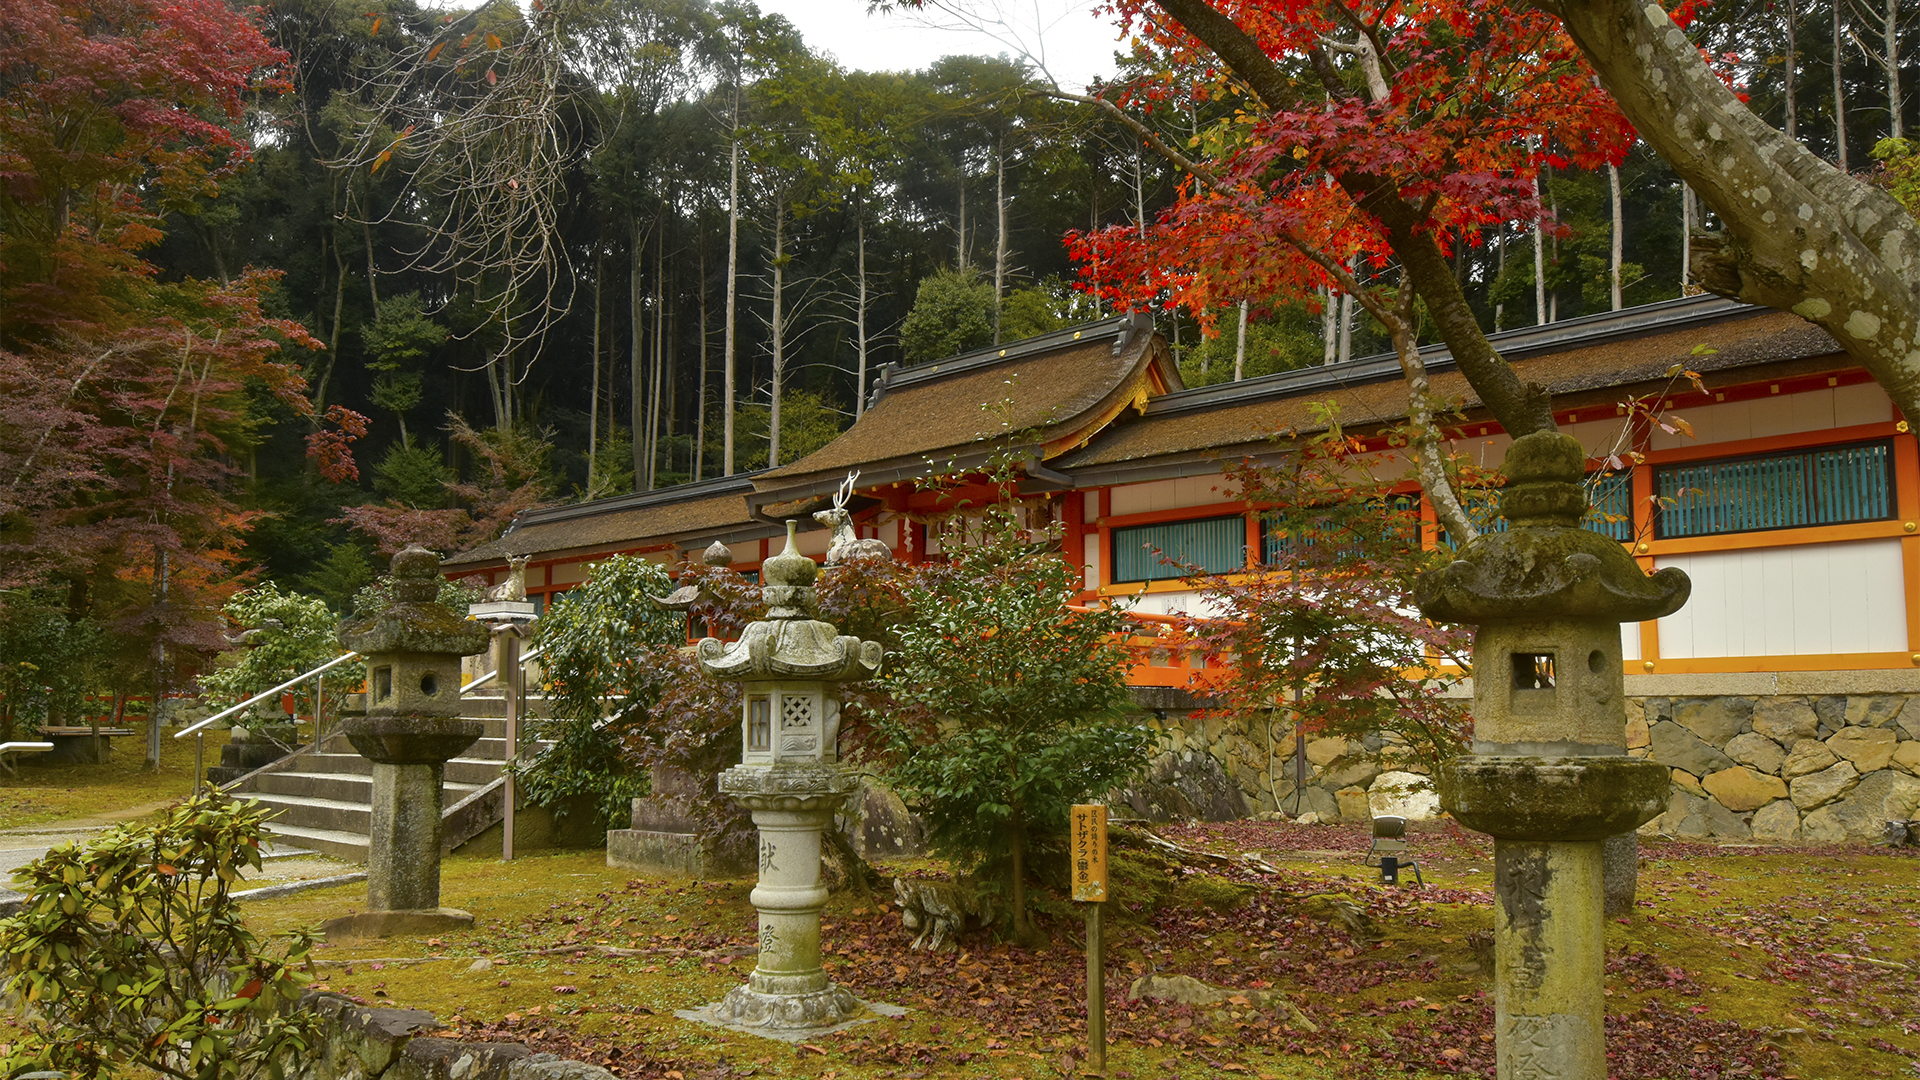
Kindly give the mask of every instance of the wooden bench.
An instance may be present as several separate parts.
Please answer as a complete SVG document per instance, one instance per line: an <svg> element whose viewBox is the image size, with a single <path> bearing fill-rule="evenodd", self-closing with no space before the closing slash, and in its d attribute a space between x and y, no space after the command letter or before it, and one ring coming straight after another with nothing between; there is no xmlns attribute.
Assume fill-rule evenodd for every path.
<svg viewBox="0 0 1920 1080"><path fill-rule="evenodd" d="M50 763L79 764L92 764L103 763L111 753L110 739L117 737L131 737L138 733L132 728L102 726L96 731L101 743L96 747L94 743L95 730L89 726L50 726L42 729L41 736L53 745L45 761Z"/></svg>
<svg viewBox="0 0 1920 1080"><path fill-rule="evenodd" d="M41 741L10 741L0 743L0 768L13 775L18 775L13 759L17 755L48 752L54 749L54 743Z"/></svg>

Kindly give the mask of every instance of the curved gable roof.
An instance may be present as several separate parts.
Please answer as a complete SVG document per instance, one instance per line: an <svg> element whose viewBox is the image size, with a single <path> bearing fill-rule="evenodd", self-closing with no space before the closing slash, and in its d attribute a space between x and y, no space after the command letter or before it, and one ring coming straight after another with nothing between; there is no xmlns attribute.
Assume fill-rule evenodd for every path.
<svg viewBox="0 0 1920 1080"><path fill-rule="evenodd" d="M855 424L821 449L795 462L759 473L754 484L762 492L790 493L830 481L836 485L848 470L876 471L890 468L925 473L928 460L972 456L988 439L1030 431L1042 460L1084 443L1129 406L1144 407L1150 397L1182 387L1166 347L1143 320L1122 316L906 369L884 368L874 402Z"/></svg>

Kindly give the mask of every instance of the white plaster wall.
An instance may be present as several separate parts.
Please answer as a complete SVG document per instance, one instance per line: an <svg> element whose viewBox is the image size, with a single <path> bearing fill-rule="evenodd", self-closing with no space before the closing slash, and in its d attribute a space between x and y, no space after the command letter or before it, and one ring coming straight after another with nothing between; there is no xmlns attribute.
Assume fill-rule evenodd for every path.
<svg viewBox="0 0 1920 1080"><path fill-rule="evenodd" d="M1101 576L1104 556L1103 534L1090 528L1084 535L1084 588L1095 591L1103 584Z"/></svg>
<svg viewBox="0 0 1920 1080"><path fill-rule="evenodd" d="M1640 623L1626 623L1621 626L1622 646L1622 655L1624 660L1633 661L1640 660L1642 655L1641 650Z"/></svg>
<svg viewBox="0 0 1920 1080"><path fill-rule="evenodd" d="M830 530L809 519L801 521L801 527L795 543L799 552L811 556L824 556L830 545L831 534ZM777 554L785 549L784 537L773 539L773 554Z"/></svg>
<svg viewBox="0 0 1920 1080"><path fill-rule="evenodd" d="M1627 451L1633 449L1630 438L1623 437L1627 425L1625 417L1608 415L1602 418L1590 421L1581 421L1563 426L1562 431L1578 440L1589 457L1603 458L1610 453L1618 453L1624 458ZM1596 408L1593 415L1600 416L1602 411Z"/></svg>
<svg viewBox="0 0 1920 1080"><path fill-rule="evenodd" d="M1702 400L1695 394L1684 395L1674 413L1693 427L1694 438L1655 429L1652 438L1653 449L1678 448L1889 421L1894 417L1889 397L1874 383L1842 387L1820 388L1810 392L1774 395L1745 401L1691 404L1685 402Z"/></svg>
<svg viewBox="0 0 1920 1080"><path fill-rule="evenodd" d="M1504 434L1497 433L1485 436L1475 434L1479 429L1479 425L1469 425L1467 429L1468 437L1452 441L1450 445L1453 451L1486 468L1497 468L1502 462L1511 439Z"/></svg>
<svg viewBox="0 0 1920 1080"><path fill-rule="evenodd" d="M1159 615L1191 615L1203 617L1221 617L1225 612L1218 604L1199 592L1188 590L1149 593L1129 599L1127 607L1134 612Z"/></svg>
<svg viewBox="0 0 1920 1080"><path fill-rule="evenodd" d="M1898 539L1886 539L1661 557L1657 565L1684 569L1693 581L1692 597L1682 611L1659 621L1660 655L1670 658L1819 654L1906 651L1907 646L1904 579Z"/></svg>
<svg viewBox="0 0 1920 1080"><path fill-rule="evenodd" d="M1120 486L1110 489L1108 514L1116 516L1214 504L1232 500L1235 496L1228 482L1216 473Z"/></svg>

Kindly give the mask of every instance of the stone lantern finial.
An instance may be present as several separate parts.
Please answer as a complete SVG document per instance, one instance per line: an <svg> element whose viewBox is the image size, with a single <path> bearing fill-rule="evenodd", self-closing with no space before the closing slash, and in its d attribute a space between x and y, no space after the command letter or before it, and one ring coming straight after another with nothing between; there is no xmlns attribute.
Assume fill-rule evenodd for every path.
<svg viewBox="0 0 1920 1080"><path fill-rule="evenodd" d="M1662 811L1671 781L1666 767L1627 755L1620 623L1656 619L1679 609L1691 591L1688 577L1676 567L1646 574L1617 540L1579 527L1588 505L1582 484L1587 458L1577 440L1548 430L1514 440L1502 468L1509 480L1500 500L1508 531L1482 533L1451 563L1419 578L1413 597L1427 618L1474 625L1474 753L1442 764L1436 777L1443 805L1462 825L1495 837L1496 1067L1501 1080L1604 1080L1602 843L1632 830Z"/></svg>

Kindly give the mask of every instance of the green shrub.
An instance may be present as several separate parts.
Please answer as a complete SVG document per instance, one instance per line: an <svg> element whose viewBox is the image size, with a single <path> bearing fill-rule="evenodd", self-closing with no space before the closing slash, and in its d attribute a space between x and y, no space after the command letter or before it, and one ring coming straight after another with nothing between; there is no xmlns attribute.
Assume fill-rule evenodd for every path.
<svg viewBox="0 0 1920 1080"><path fill-rule="evenodd" d="M301 992L311 940L306 931L288 935L273 956L243 924L231 891L245 867L259 868L267 812L256 804L235 802L215 791L164 811L153 821L118 826L85 844L57 847L13 876L25 898L18 914L0 921L0 958L6 971L0 994L23 1003L26 1037L0 1055L0 1076L55 1069L85 1080L140 1068L181 1080L231 1080L262 1075L280 1077L283 1066L304 1056L315 1031L315 1017L290 1007Z"/></svg>
<svg viewBox="0 0 1920 1080"><path fill-rule="evenodd" d="M320 665L346 651L335 639L336 618L323 600L280 590L276 584L269 581L239 592L222 607L228 621L250 634L246 644L225 655L226 665L198 677L201 691L226 705L236 704ZM310 681L295 688L297 714L312 715L314 684ZM334 679L334 691L329 693L329 710L337 708L349 679ZM244 713L233 718L236 726L257 727L263 722L256 714Z"/></svg>

